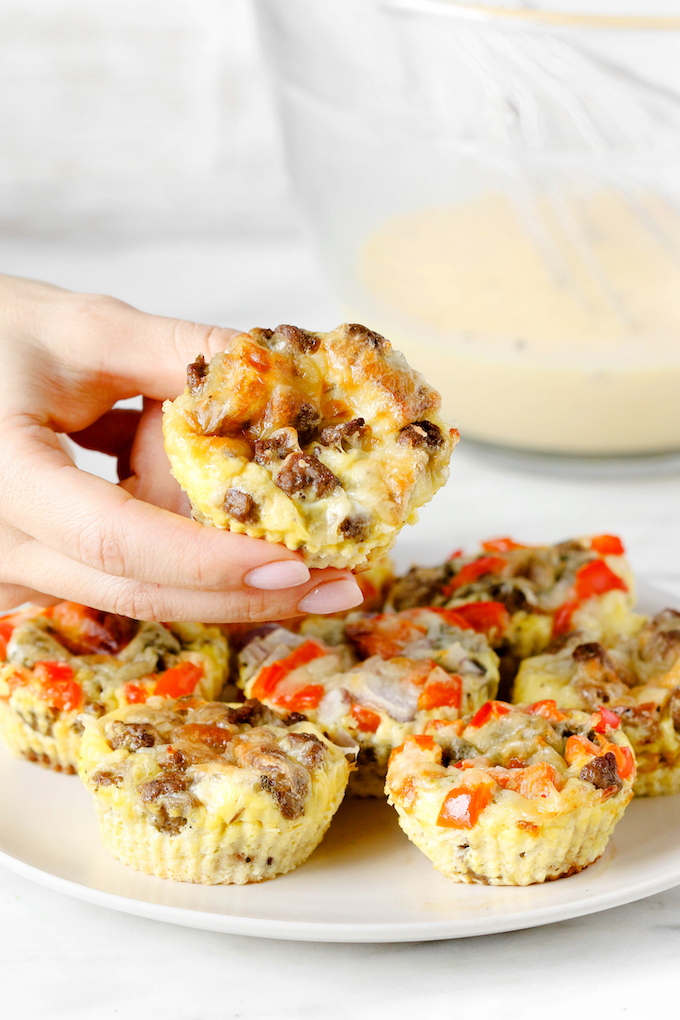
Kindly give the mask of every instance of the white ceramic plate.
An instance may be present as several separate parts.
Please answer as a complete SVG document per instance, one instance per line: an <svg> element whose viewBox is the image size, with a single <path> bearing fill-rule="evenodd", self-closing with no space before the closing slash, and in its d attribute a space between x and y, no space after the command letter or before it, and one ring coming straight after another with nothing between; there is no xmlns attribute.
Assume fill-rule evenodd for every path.
<svg viewBox="0 0 680 1020"><path fill-rule="evenodd" d="M100 845L90 796L76 777L60 775L11 758L2 748L0 752L0 862L20 874L76 898L142 916L196 928L274 938L346 942L384 942L432 940L509 931L566 919L624 904L680 884L680 796L633 801L617 828L604 855L597 863L574 877L528 888L496 888L453 884L437 872L399 829L395 812L382 802L351 800L343 804L326 838L307 863L293 873L263 884L240 887L205 887L174 883L140 874L115 861ZM664 594L646 591L640 601L643 612L654 612L673 601Z"/></svg>

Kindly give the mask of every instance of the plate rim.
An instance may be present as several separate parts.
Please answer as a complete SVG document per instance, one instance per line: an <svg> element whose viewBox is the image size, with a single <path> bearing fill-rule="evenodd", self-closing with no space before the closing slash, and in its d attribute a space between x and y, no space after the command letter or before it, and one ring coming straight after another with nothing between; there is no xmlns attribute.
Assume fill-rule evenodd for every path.
<svg viewBox="0 0 680 1020"><path fill-rule="evenodd" d="M325 924L319 922L255 918L156 903L98 889L45 871L0 849L0 862L11 871L40 885L83 902L156 921L232 935L267 938L288 941L354 943L395 943L451 940L528 929L592 914L632 903L680 885L680 862L674 872L641 882L635 886L555 905L547 904L529 911L510 914L491 914L484 918L453 919L436 921L368 923L332 922Z"/></svg>

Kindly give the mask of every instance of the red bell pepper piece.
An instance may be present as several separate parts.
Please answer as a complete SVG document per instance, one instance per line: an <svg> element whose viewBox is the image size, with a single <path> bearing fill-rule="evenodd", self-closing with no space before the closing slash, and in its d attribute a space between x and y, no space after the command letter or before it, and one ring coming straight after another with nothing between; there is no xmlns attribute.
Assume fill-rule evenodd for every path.
<svg viewBox="0 0 680 1020"><path fill-rule="evenodd" d="M308 685L288 691L284 691L279 694L273 693L272 698L276 705L287 709L290 711L303 713L308 710L317 708L325 692L325 688L319 684L313 685Z"/></svg>
<svg viewBox="0 0 680 1020"><path fill-rule="evenodd" d="M612 742L607 742L601 752L605 754L609 752L613 753L616 759L618 775L622 779L627 778L632 772L635 766L635 760L631 751L628 747L615 744Z"/></svg>
<svg viewBox="0 0 680 1020"><path fill-rule="evenodd" d="M0 656L3 660L6 659L7 651L7 645L11 637L14 627L10 622L0 619Z"/></svg>
<svg viewBox="0 0 680 1020"><path fill-rule="evenodd" d="M602 595L612 590L628 591L628 587L623 579L611 569L603 559L594 559L577 570L574 588L575 597L558 608L553 617L553 636L558 636L568 632L571 628L573 615L582 603L595 596ZM600 536L600 538L613 540L615 536ZM593 543L600 540L594 538Z"/></svg>
<svg viewBox="0 0 680 1020"><path fill-rule="evenodd" d="M569 632L572 626L572 619L574 612L579 608L579 602L576 600L569 600L557 609L554 615L553 620L552 635L556 637Z"/></svg>
<svg viewBox="0 0 680 1020"><path fill-rule="evenodd" d="M130 704L141 704L145 703L151 691L139 685L129 682L123 686L123 693L127 703Z"/></svg>
<svg viewBox="0 0 680 1020"><path fill-rule="evenodd" d="M467 603L457 607L452 611L465 620L476 632L488 634L494 632L499 635L505 633L510 623L510 614L502 603L494 601L483 601Z"/></svg>
<svg viewBox="0 0 680 1020"><path fill-rule="evenodd" d="M509 712L512 706L500 701L490 700L485 703L472 718L469 724L471 727L478 728L482 726L492 718L498 718Z"/></svg>
<svg viewBox="0 0 680 1020"><path fill-rule="evenodd" d="M457 786L447 794L443 802L437 821L437 825L452 828L472 829L478 820L482 812L493 798L493 787L489 784L481 784L474 786Z"/></svg>
<svg viewBox="0 0 680 1020"><path fill-rule="evenodd" d="M381 722L381 718L379 714L365 706L356 703L352 705L350 714L357 724L359 730L372 733L376 732Z"/></svg>
<svg viewBox="0 0 680 1020"><path fill-rule="evenodd" d="M517 776L512 776L506 784L506 788L512 789L528 799L544 798L551 795L559 788L560 778L555 768L550 764L543 762L539 762L519 770Z"/></svg>
<svg viewBox="0 0 680 1020"><path fill-rule="evenodd" d="M462 678L457 675L452 675L446 680L434 680L426 685L418 698L418 710L428 710L443 707L451 707L460 708L462 696Z"/></svg>
<svg viewBox="0 0 680 1020"><path fill-rule="evenodd" d="M443 618L446 623L452 626L458 627L460 629L473 629L472 624L466 620L464 616L457 609L449 609L438 607L427 607L427 611L435 613Z"/></svg>
<svg viewBox="0 0 680 1020"><path fill-rule="evenodd" d="M33 672L33 676L40 684L40 696L54 708L60 711L72 711L82 708L83 694L81 686L74 678L74 671L67 663L56 661L42 661L36 663Z"/></svg>
<svg viewBox="0 0 680 1020"><path fill-rule="evenodd" d="M573 735L568 738L566 743L564 755L568 765L572 765L577 758L582 757L584 753L590 755L597 756L601 754L601 748L589 740L585 737L578 735Z"/></svg>
<svg viewBox="0 0 680 1020"><path fill-rule="evenodd" d="M424 750L431 751L436 749L437 745L433 738L426 734L421 734L419 735L409 736L407 740L414 742L420 750ZM402 747L406 745L402 745Z"/></svg>
<svg viewBox="0 0 680 1020"><path fill-rule="evenodd" d="M594 596L604 594L612 590L628 591L628 588L622 578L611 570L604 560L597 559L589 562L579 569L576 574L575 591L576 597L579 602L583 602Z"/></svg>
<svg viewBox="0 0 680 1020"><path fill-rule="evenodd" d="M532 704L527 709L528 713L539 716L551 722L558 722L564 720L566 717L557 707L556 701L552 699L545 699Z"/></svg>
<svg viewBox="0 0 680 1020"><path fill-rule="evenodd" d="M593 727L595 732L603 734L609 729L617 729L620 725L620 719L618 715L605 707L600 705L596 718L597 720Z"/></svg>
<svg viewBox="0 0 680 1020"><path fill-rule="evenodd" d="M169 698L179 698L193 693L204 673L203 666L191 662L185 661L171 668L159 675L153 690L154 695Z"/></svg>
<svg viewBox="0 0 680 1020"><path fill-rule="evenodd" d="M515 542L511 537L499 537L501 538L492 539L482 542L482 548L488 552L506 552L519 549L529 548L531 547Z"/></svg>
<svg viewBox="0 0 680 1020"><path fill-rule="evenodd" d="M22 623L38 615L46 614L50 610L44 610L40 607L36 606L29 606L28 608L0 617L0 658L6 658L6 648L12 635L14 629Z"/></svg>
<svg viewBox="0 0 680 1020"><path fill-rule="evenodd" d="M592 550L603 556L608 555L623 555L625 551L622 543L619 537L611 535L604 534L592 538L591 543Z"/></svg>
<svg viewBox="0 0 680 1020"><path fill-rule="evenodd" d="M326 654L325 650L314 641L306 641L286 657L262 669L256 680L251 693L252 697L261 699L272 695L278 685L284 677L298 668Z"/></svg>
<svg viewBox="0 0 680 1020"><path fill-rule="evenodd" d="M497 556L483 556L463 566L459 572L454 576L447 586L448 593L451 593L460 587L471 583L486 575L499 573L504 569L507 564L507 559Z"/></svg>

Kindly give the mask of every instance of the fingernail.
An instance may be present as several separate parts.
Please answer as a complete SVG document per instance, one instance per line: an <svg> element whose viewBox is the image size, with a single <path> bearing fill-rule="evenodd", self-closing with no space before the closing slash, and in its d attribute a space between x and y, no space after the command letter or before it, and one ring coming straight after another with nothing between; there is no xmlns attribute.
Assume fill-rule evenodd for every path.
<svg viewBox="0 0 680 1020"><path fill-rule="evenodd" d="M336 581L324 583L313 589L299 602L297 608L299 612L310 613L327 614L347 610L359 605L363 602L363 594L355 581L346 579Z"/></svg>
<svg viewBox="0 0 680 1020"><path fill-rule="evenodd" d="M310 576L309 569L299 560L281 560L268 563L249 571L244 578L244 584L249 587L266 590L275 590L298 586L309 580Z"/></svg>

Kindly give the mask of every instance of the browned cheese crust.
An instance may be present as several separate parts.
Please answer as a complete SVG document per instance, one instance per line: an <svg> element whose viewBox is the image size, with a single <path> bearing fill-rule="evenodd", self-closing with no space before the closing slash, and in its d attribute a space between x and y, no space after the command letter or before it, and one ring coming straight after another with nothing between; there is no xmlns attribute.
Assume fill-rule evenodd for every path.
<svg viewBox="0 0 680 1020"><path fill-rule="evenodd" d="M200 358L188 369L188 385L183 395L164 406L164 434L173 473L190 497L195 518L203 523L242 532L302 550L308 565L364 568L392 546L400 527L415 520L415 509L427 502L448 477L448 461L458 436L439 417L440 397L383 337L358 324L346 324L329 333L313 333L288 325L239 334L208 365Z"/></svg>

